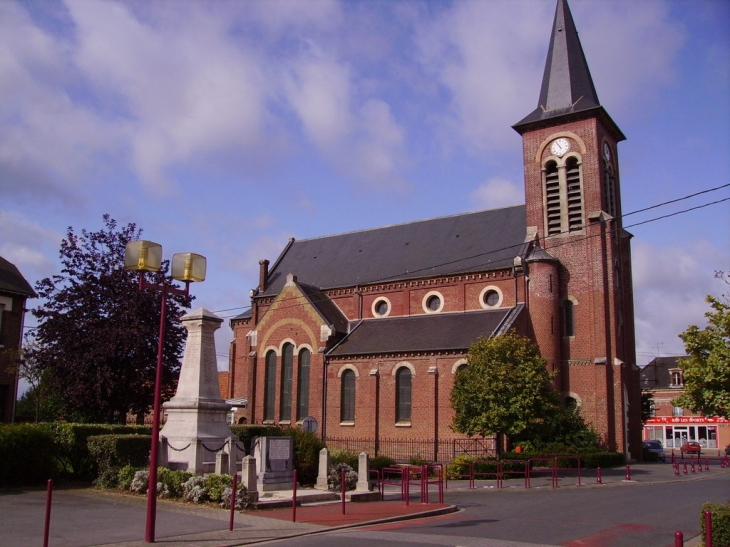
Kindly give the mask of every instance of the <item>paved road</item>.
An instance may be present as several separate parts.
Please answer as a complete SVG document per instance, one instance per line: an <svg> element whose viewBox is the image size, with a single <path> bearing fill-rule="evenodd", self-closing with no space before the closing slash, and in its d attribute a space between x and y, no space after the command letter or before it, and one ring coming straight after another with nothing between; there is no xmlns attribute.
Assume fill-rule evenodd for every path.
<svg viewBox="0 0 730 547"><path fill-rule="evenodd" d="M704 501L727 502L730 495L730 470L714 467L712 471L694 475L674 477L670 464L634 466L632 482L623 481L624 470L606 470L603 486L596 485L595 470L583 476L583 486L575 486L575 477L562 479L560 488L551 489L549 476L535 479L530 490L518 485L523 481L510 481L504 490L496 490L493 483L481 482L477 490L468 490L463 483L450 482L445 501L463 508L460 512L424 520L383 524L352 530L330 529L339 522L323 525L321 520L311 524L272 518L272 511L237 514L234 532L228 532L228 512L194 505L183 505L162 501L158 503L157 543L170 547L225 547L265 542L285 546L307 546L388 547L396 545L510 547L522 546L603 547L673 547L674 531L682 530L688 539L699 533L699 509ZM81 490L56 490L53 497L50 547L144 547L145 502L143 498ZM0 547L42 545L45 490L31 491L0 491ZM397 513L401 502L394 502L392 512ZM418 495L414 491L411 504L418 504ZM375 509L379 504L359 504Z"/></svg>
<svg viewBox="0 0 730 547"><path fill-rule="evenodd" d="M407 521L274 542L270 545L305 547L347 546L352 547L391 547L407 545L462 547L536 547L545 545L571 547L674 547L674 533L680 529L688 539L699 534L699 509L705 501L730 503L730 474L709 474L686 481L663 483L640 483L609 486L551 490L496 491L472 490L448 491L445 501L463 508L461 512L421 521Z"/></svg>

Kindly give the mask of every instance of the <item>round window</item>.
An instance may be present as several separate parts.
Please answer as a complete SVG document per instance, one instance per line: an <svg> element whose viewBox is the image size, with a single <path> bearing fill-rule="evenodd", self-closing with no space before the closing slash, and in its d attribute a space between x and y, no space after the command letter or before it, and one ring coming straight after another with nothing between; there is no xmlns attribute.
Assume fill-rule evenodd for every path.
<svg viewBox="0 0 730 547"><path fill-rule="evenodd" d="M426 302L427 308L431 311L438 311L441 305L441 301L440 297L436 295L431 295L427 300L427 304Z"/></svg>
<svg viewBox="0 0 730 547"><path fill-rule="evenodd" d="M389 305L387 301L385 300L380 300L376 302L374 309L375 309L375 313L380 316L383 316L387 314L389 310Z"/></svg>
<svg viewBox="0 0 730 547"><path fill-rule="evenodd" d="M483 300L486 305L490 307L494 307L498 305L500 297L498 292L494 290L487 290L483 296Z"/></svg>

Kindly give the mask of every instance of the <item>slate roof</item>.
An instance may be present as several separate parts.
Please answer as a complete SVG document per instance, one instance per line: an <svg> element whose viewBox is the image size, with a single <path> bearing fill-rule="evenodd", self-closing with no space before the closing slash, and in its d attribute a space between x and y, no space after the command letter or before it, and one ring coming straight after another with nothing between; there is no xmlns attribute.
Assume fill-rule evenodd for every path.
<svg viewBox="0 0 730 547"><path fill-rule="evenodd" d="M680 368L679 363L680 357L657 357L643 367L640 373L641 389L661 389L668 388L672 385L669 370Z"/></svg>
<svg viewBox="0 0 730 547"><path fill-rule="evenodd" d="M532 127L541 125L545 122L560 117L582 115L594 115L602 118L615 133L617 140L625 140L624 136L600 104L590 72L567 1L558 0L552 30L537 108L513 127L521 134Z"/></svg>
<svg viewBox="0 0 730 547"><path fill-rule="evenodd" d="M525 206L515 206L437 218L336 235L290 242L269 271L267 287L259 296L270 296L278 294L284 285L289 272L296 275L299 283L314 286L323 290L376 283L499 269L512 266L515 255L523 256L527 248Z"/></svg>
<svg viewBox="0 0 730 547"><path fill-rule="evenodd" d="M15 265L0 256L0 291L13 293L23 295L27 297L36 297L36 294L29 283L22 275Z"/></svg>
<svg viewBox="0 0 730 547"><path fill-rule="evenodd" d="M344 340L327 353L331 356L350 356L410 352L449 351L449 350L466 351L479 337L487 337L508 327L522 310L523 306L516 308L414 316L373 319L360 322Z"/></svg>
<svg viewBox="0 0 730 547"><path fill-rule="evenodd" d="M302 291L310 302L330 325L334 327L335 331L342 334L347 332L349 323L346 317L335 303L321 291L315 287L297 283Z"/></svg>

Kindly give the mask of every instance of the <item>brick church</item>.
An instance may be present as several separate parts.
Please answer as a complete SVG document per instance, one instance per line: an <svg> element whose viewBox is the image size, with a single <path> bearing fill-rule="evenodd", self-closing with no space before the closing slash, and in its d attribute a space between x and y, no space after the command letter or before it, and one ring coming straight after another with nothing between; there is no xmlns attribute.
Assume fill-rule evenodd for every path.
<svg viewBox="0 0 730 547"><path fill-rule="evenodd" d="M618 148L624 135L599 102L567 1L558 0L537 108L512 127L523 137L525 204L303 240L290 240L274 263L261 259L258 287L251 291L251 310L231 320L233 331L226 398L247 400L235 417L251 423L300 424L309 415L316 421L317 433L327 440L357 439L366 440L409 439L434 443L429 459L448 460L450 455L439 445L464 438L449 428L454 414L449 402L455 371L465 365L469 345L481 337L498 336L511 330L532 338L556 375L555 385L566 404L576 404L584 417L599 433L606 447L640 459L641 436L639 370L636 365L630 243L631 235L622 228Z"/></svg>

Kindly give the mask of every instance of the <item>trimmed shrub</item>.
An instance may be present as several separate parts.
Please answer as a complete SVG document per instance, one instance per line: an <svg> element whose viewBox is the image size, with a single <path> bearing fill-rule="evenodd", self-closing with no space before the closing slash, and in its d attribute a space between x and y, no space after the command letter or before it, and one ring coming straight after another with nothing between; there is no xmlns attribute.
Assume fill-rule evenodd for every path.
<svg viewBox="0 0 730 547"><path fill-rule="evenodd" d="M118 488L122 490L130 490L132 482L134 479L136 474L140 469L136 467L129 465L125 465L119 470L118 477Z"/></svg>
<svg viewBox="0 0 730 547"><path fill-rule="evenodd" d="M297 471L297 477L300 484L309 485L316 483L319 466L319 453L325 446L321 439L314 433L305 431L299 428L291 428L284 430L285 434L293 438L294 466Z"/></svg>
<svg viewBox="0 0 730 547"><path fill-rule="evenodd" d="M117 488L119 481L119 470L126 465L141 467L148 463L151 437L143 435L97 435L87 437L88 451L98 472L93 484L102 488Z"/></svg>
<svg viewBox="0 0 730 547"><path fill-rule="evenodd" d="M158 486L158 492L160 489L160 485L163 485L163 491L170 497L178 498L182 496L183 492L182 486L189 478L193 476L193 473L181 470L174 470L163 467L159 467L157 476Z"/></svg>
<svg viewBox="0 0 730 547"><path fill-rule="evenodd" d="M726 546L730 545L730 504L721 504L709 502L703 504L700 514L700 528L702 541L701 546L705 546L704 540L706 532L705 527L705 511L710 511L712 515L712 545L717 546Z"/></svg>
<svg viewBox="0 0 730 547"><path fill-rule="evenodd" d="M359 455L349 451L343 450L334 450L330 452L330 461L331 467L340 463L345 464L354 469L357 469L359 465Z"/></svg>
<svg viewBox="0 0 730 547"><path fill-rule="evenodd" d="M370 470L377 470L379 471L385 468L395 467L398 464L396 460L387 456L377 456L369 459Z"/></svg>
<svg viewBox="0 0 730 547"><path fill-rule="evenodd" d="M231 425L230 428L232 434L238 437L247 454L250 454L252 449L251 444L252 439L256 437L270 437L283 436L287 433L281 428L276 426L262 425Z"/></svg>
<svg viewBox="0 0 730 547"><path fill-rule="evenodd" d="M88 437L99 435L128 434L151 435L151 426L147 425L137 426L138 425L88 424L52 422L38 425L45 428L51 433L58 448L58 455L62 472L72 476L77 479L92 481L96 476L97 470L94 459L89 453L88 446Z"/></svg>
<svg viewBox="0 0 730 547"><path fill-rule="evenodd" d="M47 429L36 424L1 424L0 429L0 487L9 486L18 486L42 484L49 479L55 478L58 473L57 460L57 447L51 434Z"/></svg>

